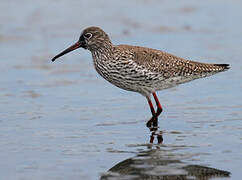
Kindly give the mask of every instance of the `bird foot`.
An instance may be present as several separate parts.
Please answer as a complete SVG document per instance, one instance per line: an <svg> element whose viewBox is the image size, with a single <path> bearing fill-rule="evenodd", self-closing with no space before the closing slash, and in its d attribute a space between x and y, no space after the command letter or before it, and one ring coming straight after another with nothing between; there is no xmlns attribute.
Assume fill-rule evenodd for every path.
<svg viewBox="0 0 242 180"><path fill-rule="evenodd" d="M147 127L150 128L151 128L152 122L150 119L146 124Z"/></svg>
<svg viewBox="0 0 242 180"><path fill-rule="evenodd" d="M146 124L146 126L151 130L149 131L154 131L158 130L159 126L158 128L158 118L156 117L152 117Z"/></svg>

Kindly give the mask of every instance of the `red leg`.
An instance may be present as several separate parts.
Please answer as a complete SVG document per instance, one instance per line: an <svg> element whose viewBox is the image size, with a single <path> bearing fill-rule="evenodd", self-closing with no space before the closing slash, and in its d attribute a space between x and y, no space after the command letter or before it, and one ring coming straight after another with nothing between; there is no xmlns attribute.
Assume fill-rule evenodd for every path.
<svg viewBox="0 0 242 180"><path fill-rule="evenodd" d="M153 106L151 99L148 97L147 98L148 104L149 104L152 115L153 116L157 115L156 114L156 113Z"/></svg>
<svg viewBox="0 0 242 180"><path fill-rule="evenodd" d="M152 93L155 100L157 106L156 117L158 117L161 113L163 110L158 98L155 92Z"/></svg>
<svg viewBox="0 0 242 180"><path fill-rule="evenodd" d="M152 93L156 103L157 109L155 117L156 117L154 121L153 122L153 126L156 127L158 126L158 117L161 113L162 111L162 107L157 96L155 92Z"/></svg>
<svg viewBox="0 0 242 180"><path fill-rule="evenodd" d="M147 99L148 103L150 107L152 115L152 118L148 121L146 125L151 129L149 130L153 132L152 133L150 137L150 143L153 143L154 138L155 134L157 136L158 144L162 144L163 140L162 134L158 133L157 135L156 133L158 129L158 116L161 114L162 110L163 112L162 107L157 96L155 92L152 93L152 94L155 100L157 108L157 111L155 112L151 99L148 96ZM152 124L152 128L151 126Z"/></svg>
<svg viewBox="0 0 242 180"><path fill-rule="evenodd" d="M152 118L148 121L146 125L147 127L151 127L151 123L156 119L158 119L156 117L156 113L151 100L148 96L147 98L148 104L149 104L152 115Z"/></svg>

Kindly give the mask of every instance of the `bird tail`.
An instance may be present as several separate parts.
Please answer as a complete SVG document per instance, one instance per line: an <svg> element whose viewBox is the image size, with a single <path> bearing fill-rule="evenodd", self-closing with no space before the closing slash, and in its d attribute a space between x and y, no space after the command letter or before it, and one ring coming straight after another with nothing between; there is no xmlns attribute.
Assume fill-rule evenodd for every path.
<svg viewBox="0 0 242 180"><path fill-rule="evenodd" d="M230 65L228 64L212 64L217 67L218 67L218 71L224 71L230 69Z"/></svg>

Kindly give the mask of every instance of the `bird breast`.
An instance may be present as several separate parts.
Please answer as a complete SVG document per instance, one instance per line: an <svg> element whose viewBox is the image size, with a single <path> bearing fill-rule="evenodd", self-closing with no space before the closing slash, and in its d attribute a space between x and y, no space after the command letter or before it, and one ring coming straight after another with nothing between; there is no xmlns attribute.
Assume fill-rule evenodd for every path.
<svg viewBox="0 0 242 180"><path fill-rule="evenodd" d="M140 65L136 64L132 59L126 59L128 58L123 59L120 57L113 58L108 56L104 54L99 54L92 53L94 65L97 72L105 79L114 85L118 87L126 90L138 92L146 96L148 94L149 94L154 91L154 84L156 84L156 81L159 81L163 78L158 74L154 73L148 70Z"/></svg>

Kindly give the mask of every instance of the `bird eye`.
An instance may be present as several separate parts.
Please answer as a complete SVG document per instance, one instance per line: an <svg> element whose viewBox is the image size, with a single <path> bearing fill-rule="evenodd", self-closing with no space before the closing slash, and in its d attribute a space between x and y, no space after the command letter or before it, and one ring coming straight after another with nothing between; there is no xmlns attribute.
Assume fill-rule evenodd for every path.
<svg viewBox="0 0 242 180"><path fill-rule="evenodd" d="M91 33L88 33L84 34L84 36L86 39L90 39L92 36L92 34Z"/></svg>

